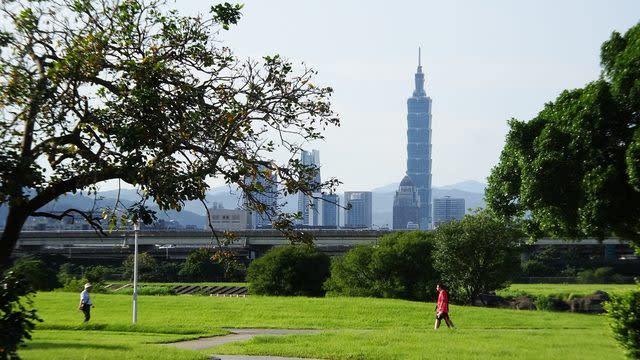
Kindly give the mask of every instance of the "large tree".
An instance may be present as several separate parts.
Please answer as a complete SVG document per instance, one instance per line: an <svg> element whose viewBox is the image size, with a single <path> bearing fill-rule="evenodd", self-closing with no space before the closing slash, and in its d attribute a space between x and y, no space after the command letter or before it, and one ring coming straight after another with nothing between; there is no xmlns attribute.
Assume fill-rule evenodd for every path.
<svg viewBox="0 0 640 360"><path fill-rule="evenodd" d="M527 122L512 119L509 123L510 129L498 164L492 171L486 193L486 200L490 208L505 216L528 217L528 230L532 236L547 235L566 238L596 237L601 239L613 235L632 240L636 245L640 245L640 23L627 31L624 36L616 32L601 46L602 77L582 88L564 91L554 102L548 103L536 117Z"/></svg>
<svg viewBox="0 0 640 360"><path fill-rule="evenodd" d="M440 275L433 268L432 259L435 243L432 232L416 231L396 232L380 237L376 244L359 245L353 248L341 257L332 258L331 271L331 276L325 284L327 290L336 294L351 296L366 296L415 300L433 300L436 295L434 290Z"/></svg>
<svg viewBox="0 0 640 360"><path fill-rule="evenodd" d="M450 288L453 297L462 302L471 303L481 294L489 293L506 287L509 283L520 272L520 254L523 235L519 224L499 217L487 209L464 217L462 221L453 221L439 226L435 231L434 267L441 275L442 279Z"/></svg>
<svg viewBox="0 0 640 360"><path fill-rule="evenodd" d="M144 202L151 199L162 209L180 209L187 200L204 199L208 177L218 177L241 189L252 210L266 212L271 205L260 202L255 194L265 191L264 181L277 181L283 193L304 192L308 194L332 187L336 180L317 185L312 181L316 168L302 165L297 159L300 147L308 141L322 138L321 130L339 123L329 105L330 88L315 86L311 81L316 72L305 67L295 71L291 63L276 55L257 60L240 61L218 40L217 34L239 20L241 6L226 4L213 6L209 14L189 17L167 9L164 0L1 0L0 8L3 17L0 35L0 136L0 205L8 208L5 227L0 238L0 265L6 264L28 216L62 217L76 212L97 227L102 226L94 209L69 209L56 214L39 211L44 205L69 192L83 191L94 194L98 182L118 178L141 189L140 203L125 209L125 218L151 220ZM284 216L274 220L276 225L285 229L292 219ZM107 221L116 221L114 209L109 209Z"/></svg>

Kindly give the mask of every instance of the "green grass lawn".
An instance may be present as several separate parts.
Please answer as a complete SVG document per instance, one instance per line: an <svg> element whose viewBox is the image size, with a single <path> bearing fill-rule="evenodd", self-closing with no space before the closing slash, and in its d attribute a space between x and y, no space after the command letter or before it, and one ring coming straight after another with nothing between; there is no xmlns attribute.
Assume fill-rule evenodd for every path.
<svg viewBox="0 0 640 360"><path fill-rule="evenodd" d="M89 325L82 325L82 314L76 309L78 293L49 292L37 294L35 305L45 322L39 325L27 347L18 353L25 359L121 359L128 358L151 359L205 359L212 353L294 356L330 359L513 359L624 359L622 351L611 337L606 316L592 315L451 306L451 317L459 329L451 331L445 327L433 332L433 304L388 299L273 297L250 296L245 298L194 296L139 296L139 323L131 326L131 296L112 294L93 294L95 308ZM248 342L228 344L211 350L199 351L179 350L162 346L156 343L223 333L222 327L293 328L325 329L323 333L314 335L260 336Z"/></svg>
<svg viewBox="0 0 640 360"><path fill-rule="evenodd" d="M588 295L598 290L604 291L611 294L629 291L638 289L638 285L634 284L512 284L508 289L498 292L498 295L521 292L525 292L532 295L572 294L580 296Z"/></svg>

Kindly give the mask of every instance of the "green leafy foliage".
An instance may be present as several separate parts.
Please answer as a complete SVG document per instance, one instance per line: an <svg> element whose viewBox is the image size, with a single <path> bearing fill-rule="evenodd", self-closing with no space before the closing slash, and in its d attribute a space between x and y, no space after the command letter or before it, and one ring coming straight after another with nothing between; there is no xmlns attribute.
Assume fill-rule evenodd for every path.
<svg viewBox="0 0 640 360"><path fill-rule="evenodd" d="M44 0L31 2L4 1L0 3L5 25L0 35L0 108L6 115L0 121L3 145L0 149L0 204L8 208L6 225L0 237L0 266L7 263L27 216L39 216L60 219L73 215L81 216L96 229L109 228L140 220L146 223L153 221L155 214L147 208L151 199L162 209L181 210L186 201L204 199L210 177L215 177L242 190L248 210L274 214L274 227L283 229L291 239L307 242L312 240L293 230L282 206L266 203L257 194L267 186L259 180L267 172L274 175L267 180L278 186L279 196L301 192L308 195L325 190L331 191L339 182L332 178L318 185L311 180L317 168L300 163L298 158L301 147L308 142L324 138L320 130L339 125L330 105L331 88L311 85L317 72L303 65L299 69L280 55L268 56L259 61L238 59L217 37L219 31L238 23L242 6L226 3L213 6L207 15L184 16L169 8L166 0ZM95 195L95 184L109 179L120 179L139 188L139 197L135 203L124 205L120 200L108 209L61 209L59 213L42 211L44 206L67 193L81 191Z"/></svg>
<svg viewBox="0 0 640 360"><path fill-rule="evenodd" d="M213 252L203 248L192 251L188 256L184 264L182 264L179 274L183 279L191 281L215 281L221 279L224 275L224 270L220 264L212 260Z"/></svg>
<svg viewBox="0 0 640 360"><path fill-rule="evenodd" d="M604 237L613 235L632 240L636 245L640 239L640 181L638 177L640 160L640 116L640 24L628 30L624 36L616 32L602 46L603 76L582 88L564 91L554 102L547 103L539 114L529 122L512 119L509 123L510 129L498 165L492 170L486 192L486 200L489 207L504 217L518 216L527 218L526 230L532 238L544 235L567 238Z"/></svg>
<svg viewBox="0 0 640 360"><path fill-rule="evenodd" d="M352 248L342 256L331 259L330 276L324 286L330 295L340 295L358 297L382 297L382 292L378 289L380 285L377 283L377 279L380 275L372 265L372 259L376 249L373 245L367 244L363 245L361 244Z"/></svg>
<svg viewBox="0 0 640 360"><path fill-rule="evenodd" d="M60 285L57 280L56 274L56 270L51 267L42 260L27 256L27 257L18 258L10 269L17 278L24 279L34 290L38 291L42 290L47 291L51 290Z"/></svg>
<svg viewBox="0 0 640 360"><path fill-rule="evenodd" d="M610 325L613 331L615 337L625 350L629 358L640 359L640 290L637 290L623 294L614 294L609 302L605 306L607 314L610 319Z"/></svg>
<svg viewBox="0 0 640 360"><path fill-rule="evenodd" d="M259 295L296 296L323 296L325 292L323 288L323 284L329 276L330 258L312 245L301 244L297 245L275 247L271 249L261 257L253 261L248 268L247 277L250 293Z"/></svg>
<svg viewBox="0 0 640 360"><path fill-rule="evenodd" d="M98 293L103 293L107 291L105 288L105 281L107 276L119 272L119 269L101 265L89 266L78 266L70 263L66 263L59 267L60 269L56 277L62 286L59 290L65 292L79 292L83 290L84 284L88 283L92 283L93 292Z"/></svg>
<svg viewBox="0 0 640 360"><path fill-rule="evenodd" d="M81 273L80 268L74 264L70 263L63 263L59 268L57 276L58 280L60 284L64 285L68 280L77 278Z"/></svg>
<svg viewBox="0 0 640 360"><path fill-rule="evenodd" d="M138 254L138 281L152 281L157 280L158 270L158 264L157 260L148 253L144 252ZM125 260L122 265L124 271L124 275L131 281L133 281L134 263L134 255L130 254Z"/></svg>
<svg viewBox="0 0 640 360"><path fill-rule="evenodd" d="M230 28L229 24L237 24L241 16L240 10L243 8L243 4L230 4L226 2L224 3L215 5L211 7L211 11L214 15L214 20L221 24L224 29L227 30Z"/></svg>
<svg viewBox="0 0 640 360"><path fill-rule="evenodd" d="M522 234L520 227L516 224L499 218L489 211L481 211L474 214L465 216L463 220L450 222L439 226L435 231L434 267L441 275L443 281L450 287L451 297L460 301L470 303L480 294L487 293L507 287L511 278L517 275L520 269L520 250Z"/></svg>
<svg viewBox="0 0 640 360"><path fill-rule="evenodd" d="M365 296L406 299L413 300L429 300L434 298L435 293L434 289L440 275L433 269L432 256L434 245L433 233L417 231L410 232L398 232L383 236L376 245L359 245L347 252L344 256L333 259L331 267L331 277L324 286L333 294L351 296Z"/></svg>
<svg viewBox="0 0 640 360"><path fill-rule="evenodd" d="M107 276L113 273L113 269L105 266L99 265L95 265L97 266L93 266L85 268L83 276L88 282L92 284L94 289L99 289L104 285L105 279Z"/></svg>
<svg viewBox="0 0 640 360"><path fill-rule="evenodd" d="M87 279L80 277L79 278L73 277L67 277L60 288L56 289L56 291L69 292L80 292L83 290L83 286L89 281ZM94 291L100 292L100 287L94 289Z"/></svg>
<svg viewBox="0 0 640 360"><path fill-rule="evenodd" d="M33 291L30 285L25 281L21 280L19 276L10 271L5 273L0 284L0 330L0 359L18 359L17 351L19 347L25 340L31 339L31 332L34 330L36 322L43 321L37 316L36 311L32 306L31 294Z"/></svg>
<svg viewBox="0 0 640 360"><path fill-rule="evenodd" d="M577 281L580 283L597 283L601 284L606 283L624 283L623 279L620 275L615 273L614 269L611 267L599 267L595 269L587 269L577 272Z"/></svg>

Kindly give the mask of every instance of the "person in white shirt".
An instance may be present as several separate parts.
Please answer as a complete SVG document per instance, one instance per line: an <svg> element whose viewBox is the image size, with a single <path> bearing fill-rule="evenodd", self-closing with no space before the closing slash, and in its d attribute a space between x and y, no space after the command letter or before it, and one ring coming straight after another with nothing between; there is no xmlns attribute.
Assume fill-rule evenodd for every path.
<svg viewBox="0 0 640 360"><path fill-rule="evenodd" d="M80 297L80 302L79 309L83 312L85 317L84 322L88 322L90 318L90 309L94 306L91 301L89 292L92 290L92 286L89 282L84 285L84 290L81 292Z"/></svg>

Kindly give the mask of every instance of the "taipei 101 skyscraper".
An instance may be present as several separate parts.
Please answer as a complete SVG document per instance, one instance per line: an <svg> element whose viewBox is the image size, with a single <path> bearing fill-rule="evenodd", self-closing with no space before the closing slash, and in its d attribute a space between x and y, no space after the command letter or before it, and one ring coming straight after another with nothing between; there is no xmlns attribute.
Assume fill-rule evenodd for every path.
<svg viewBox="0 0 640 360"><path fill-rule="evenodd" d="M422 71L420 47L419 50L417 71L415 75L415 87L412 97L408 98L407 102L408 112L407 119L408 123L407 136L408 141L407 146L407 174L415 184L420 198L419 221L419 225L420 229L430 229L432 224L431 197L431 112L431 106L432 102L431 98L426 95L424 88L425 77Z"/></svg>

